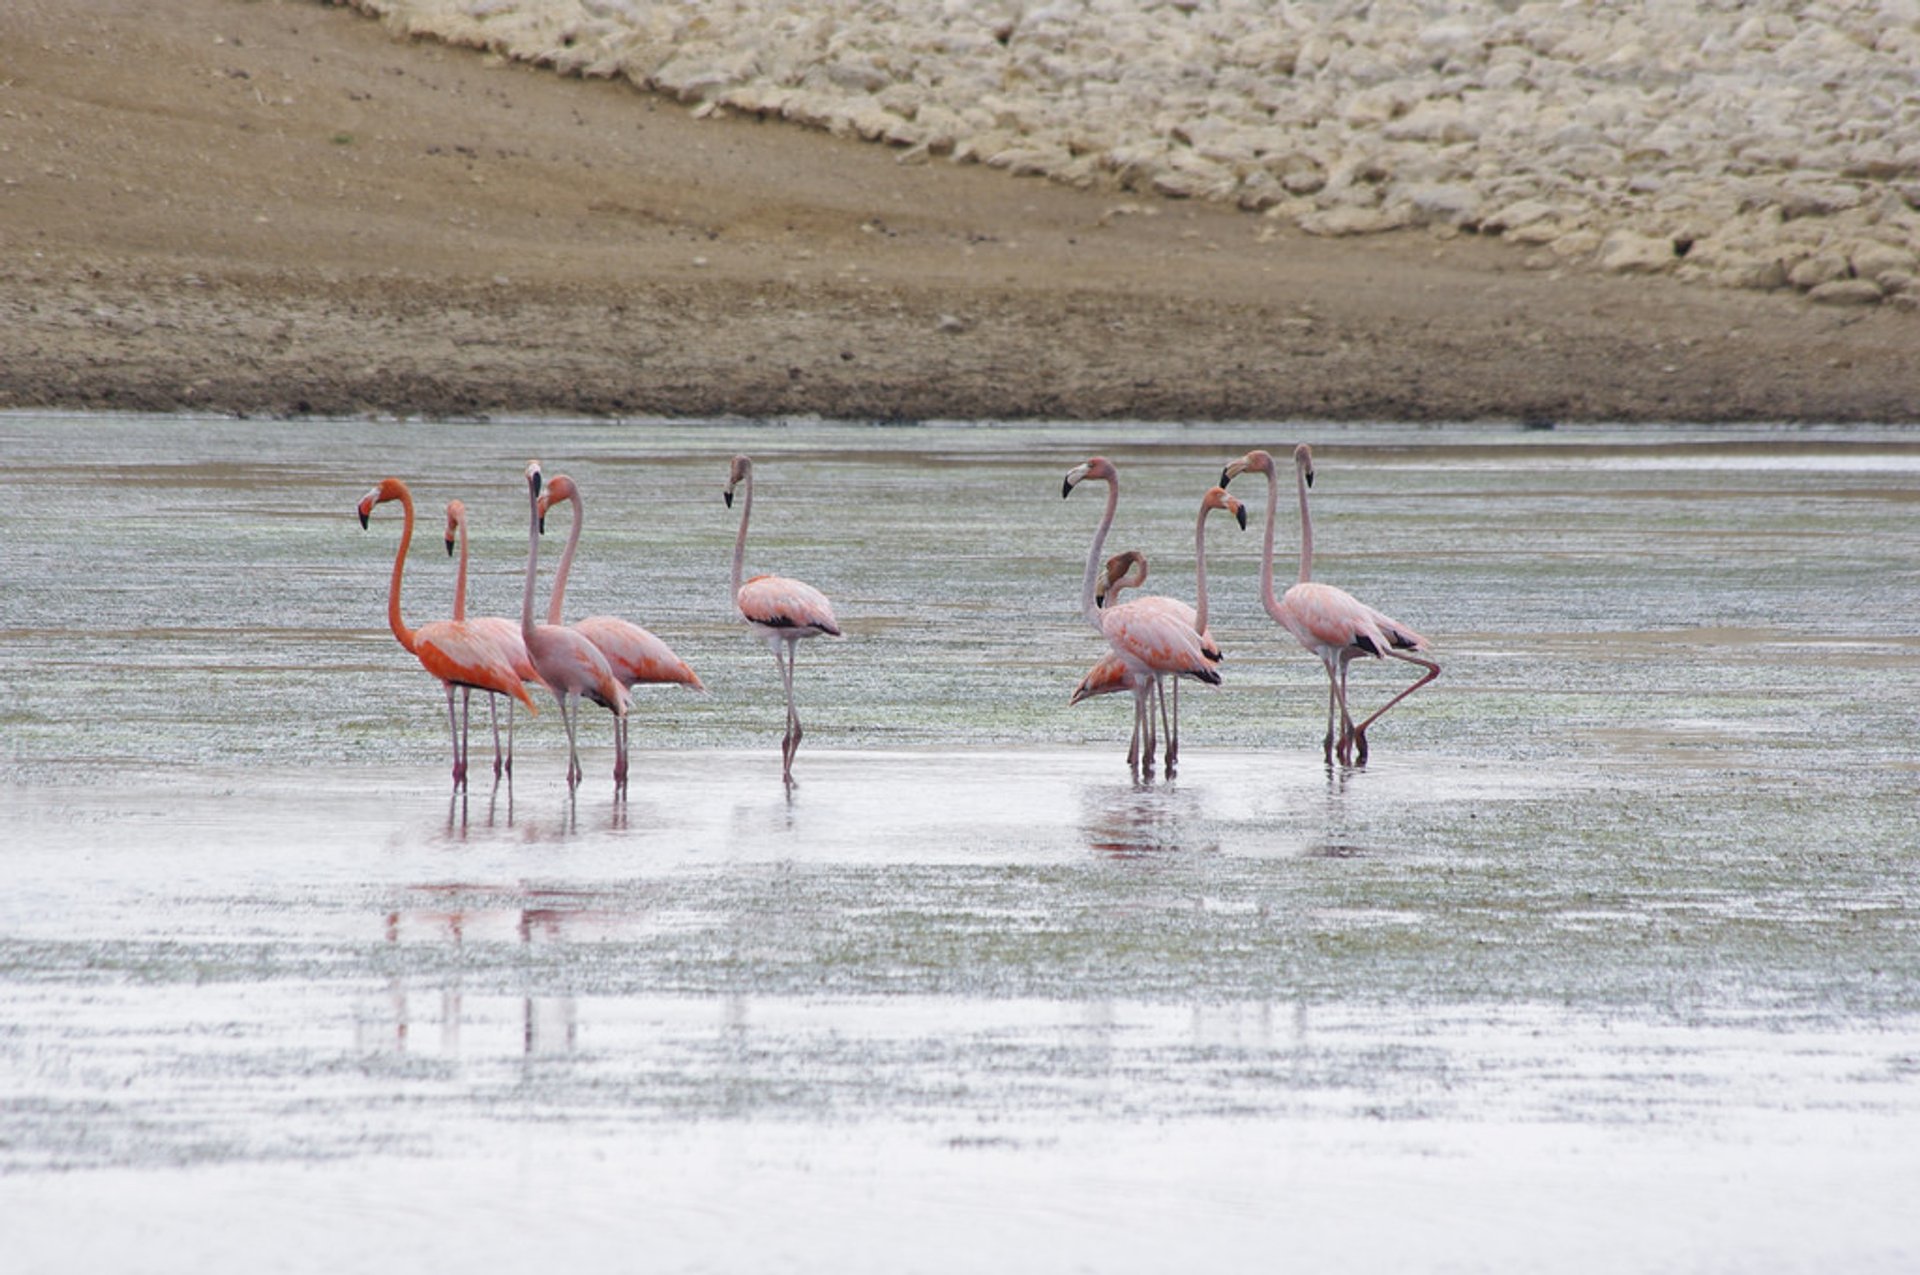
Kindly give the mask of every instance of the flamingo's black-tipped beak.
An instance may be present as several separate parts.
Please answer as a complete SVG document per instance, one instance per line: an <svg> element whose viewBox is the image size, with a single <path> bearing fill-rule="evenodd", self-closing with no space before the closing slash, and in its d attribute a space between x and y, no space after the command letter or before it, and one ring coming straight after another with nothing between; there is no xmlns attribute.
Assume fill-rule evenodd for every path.
<svg viewBox="0 0 1920 1275"><path fill-rule="evenodd" d="M1243 503L1235 511L1236 520L1243 531L1246 529L1248 521L1246 508Z"/></svg>
<svg viewBox="0 0 1920 1275"><path fill-rule="evenodd" d="M537 497L542 490L543 482L543 474L536 470L529 474L528 479L530 490L533 496Z"/></svg>
<svg viewBox="0 0 1920 1275"><path fill-rule="evenodd" d="M1070 476L1063 481L1062 492L1063 499L1070 495L1074 485Z"/></svg>
<svg viewBox="0 0 1920 1275"><path fill-rule="evenodd" d="M358 518L363 531L369 527L369 514L367 510L362 509L358 511Z"/></svg>
<svg viewBox="0 0 1920 1275"><path fill-rule="evenodd" d="M445 546L448 557L452 557L455 551L455 540L452 536L445 539Z"/></svg>
<svg viewBox="0 0 1920 1275"><path fill-rule="evenodd" d="M1305 481L1308 487L1312 487L1314 482L1314 474L1312 470L1307 470L1305 474Z"/></svg>
<svg viewBox="0 0 1920 1275"><path fill-rule="evenodd" d="M545 530L545 513L543 512L538 515L537 524L538 533L544 536Z"/></svg>
<svg viewBox="0 0 1920 1275"><path fill-rule="evenodd" d="M1233 475L1229 467L1223 467L1219 484L1223 488L1229 485Z"/></svg>
<svg viewBox="0 0 1920 1275"><path fill-rule="evenodd" d="M730 509L733 498L733 487L727 487L723 492L723 500L725 507Z"/></svg>

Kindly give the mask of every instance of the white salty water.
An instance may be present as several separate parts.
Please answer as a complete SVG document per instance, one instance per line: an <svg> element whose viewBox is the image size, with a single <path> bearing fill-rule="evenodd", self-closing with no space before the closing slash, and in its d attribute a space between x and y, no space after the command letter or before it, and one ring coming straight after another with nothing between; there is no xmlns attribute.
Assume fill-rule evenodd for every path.
<svg viewBox="0 0 1920 1275"><path fill-rule="evenodd" d="M1376 427L278 423L1 416L0 625L0 1212L11 1271L629 1267L669 1270L1132 1269L1283 1264L1408 1269L1903 1270L1920 1258L1920 938L1913 903L1920 880L1920 442L1901 430L1503 430ZM1147 550L1157 591L1190 590L1192 513L1225 459L1313 440L1319 572L1428 632L1447 672L1377 726L1367 769L1329 771L1317 757L1324 684L1254 598L1262 489L1248 533L1214 522L1211 570L1227 685L1185 696L1181 774L1136 785L1124 765L1125 704L1064 702L1099 648L1074 611L1098 493L1059 498L1060 475L1093 450L1116 458L1125 484L1112 546ZM643 694L629 796L614 800L605 719L587 719L587 782L569 798L557 714L523 723L514 782L450 794L440 694L383 628L397 509L360 530L352 505L383 474L412 480L422 515L405 598L413 622L444 613L452 587L438 512L455 495L473 511L477 608L512 613L525 546L524 462L579 479L589 519L569 614L613 611L649 624L702 672L711 695ZM801 651L799 787L780 785L773 661L727 614L724 582L735 522L717 498L733 450L760 462L750 568L800 575L832 594L849 638ZM1392 684L1373 667L1354 674L1366 699Z"/></svg>

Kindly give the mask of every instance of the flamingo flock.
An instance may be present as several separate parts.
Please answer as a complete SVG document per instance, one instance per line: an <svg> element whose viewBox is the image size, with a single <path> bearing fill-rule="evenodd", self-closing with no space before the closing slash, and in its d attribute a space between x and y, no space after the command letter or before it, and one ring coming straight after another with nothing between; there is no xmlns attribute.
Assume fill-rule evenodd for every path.
<svg viewBox="0 0 1920 1275"><path fill-rule="evenodd" d="M1121 479L1113 460L1095 455L1066 472L1063 498L1087 482L1105 485L1104 509L1087 551L1080 600L1081 617L1106 643L1106 652L1071 691L1069 703L1125 692L1135 704L1127 764L1137 779L1151 776L1161 752L1166 776L1174 776L1179 754L1179 680L1219 686L1224 654L1209 628L1207 529L1210 514L1225 511L1244 531L1249 511L1226 487L1239 475L1256 472L1267 479L1266 521L1260 573L1261 600L1270 618L1320 661L1328 683L1327 725L1321 749L1327 765L1364 766L1369 759L1368 731L1384 714L1440 675L1425 636L1340 589L1312 578L1313 538L1308 493L1314 478L1312 450L1302 443L1293 452L1300 525L1300 578L1277 598L1273 578L1279 487L1278 465L1272 453L1257 449L1227 463L1200 500L1194 527L1195 602L1138 592L1148 579L1148 560L1139 550L1102 557L1118 509ZM380 504L398 502L404 519L388 585L387 618L394 637L444 688L455 787L467 785L470 705L475 690L488 695L496 778L513 773L514 701L538 713L528 687L544 687L558 705L568 742L568 789L582 783L578 722L583 701L606 710L613 720L615 792L624 795L630 774L629 726L638 685L673 685L704 693L701 678L665 641L629 620L605 614L565 623L565 593L586 521L580 484L564 473L548 478L537 459L525 468L529 535L520 620L466 614L469 549L466 504L456 499L446 505L445 549L459 559L450 618L409 628L402 617L402 583L416 518L411 491L399 478L382 479L361 499L356 510L363 530ZM808 583L775 574L744 576L747 534L753 508L754 462L739 454L730 463L722 498L729 509L741 494L730 580L735 611L773 654L787 709L781 743L782 779L789 787L803 731L795 694L795 658L802 639L844 636L828 596ZM1348 699L1348 666L1360 656L1405 661L1423 673L1358 722ZM535 621L540 548L548 517L563 504L571 509L571 526L554 575L543 624ZM508 716L504 748L496 710L504 698Z"/></svg>

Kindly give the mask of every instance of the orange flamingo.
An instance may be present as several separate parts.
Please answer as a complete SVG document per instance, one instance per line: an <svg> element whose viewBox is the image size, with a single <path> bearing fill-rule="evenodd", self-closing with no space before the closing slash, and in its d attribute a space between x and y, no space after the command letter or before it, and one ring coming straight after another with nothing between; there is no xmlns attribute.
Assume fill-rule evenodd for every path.
<svg viewBox="0 0 1920 1275"><path fill-rule="evenodd" d="M453 604L453 621L462 622L490 637L507 657L522 683L540 684L539 676L528 655L518 624L504 617L493 616L467 617L465 610L469 560L469 535L465 504L457 499L447 503L445 541L448 555L454 554L457 539L459 558ZM496 707L499 696L490 694L488 701L494 746L494 775L511 774L514 721L514 701L508 700L507 742L503 759Z"/></svg>
<svg viewBox="0 0 1920 1275"><path fill-rule="evenodd" d="M530 462L526 471L530 509L529 550L523 596L521 635L536 669L559 703L569 742L568 787L576 787L583 775L577 753L577 720L582 697L606 708L618 719L628 712L629 697L612 672L607 660L587 638L562 626L534 624L534 603L540 534L539 496L544 480L538 460ZM624 789L626 766L622 732L616 729L616 790Z"/></svg>
<svg viewBox="0 0 1920 1275"><path fill-rule="evenodd" d="M1243 472L1265 473L1268 481L1267 519L1261 581L1263 604L1271 617L1321 660L1329 678L1328 726L1323 746L1329 764L1337 755L1342 764L1365 764L1368 754L1365 730L1398 702L1439 676L1440 664L1407 653L1430 649L1426 638L1340 589L1311 580L1312 538L1307 492L1314 476L1310 447L1301 443L1294 452L1301 525L1300 577L1279 601L1274 595L1273 564L1278 485L1276 461L1267 451L1255 450L1224 467L1221 485ZM1359 655L1388 656L1421 666L1425 674L1356 726L1351 720L1346 691L1348 664ZM1336 709L1341 729L1335 738Z"/></svg>
<svg viewBox="0 0 1920 1275"><path fill-rule="evenodd" d="M570 628L588 639L605 657L616 680L629 690L638 683L685 685L704 692L704 687L694 670L673 652L667 643L640 626L612 616L595 616L574 623ZM571 500L574 518L553 584L546 623L561 626L565 592L584 523L584 505L576 483L564 473L547 480L536 507L540 531L544 534L547 515L555 504ZM622 760L615 778L624 781L630 714L616 718L616 752Z"/></svg>
<svg viewBox="0 0 1920 1275"><path fill-rule="evenodd" d="M1170 599L1148 597L1105 608L1098 607L1095 595L1100 556L1116 510L1119 486L1117 470L1110 460L1096 456L1069 471L1063 484L1063 498L1084 480L1104 481L1109 485L1105 512L1093 538L1083 579L1082 617L1103 633L1113 651L1127 664L1135 679L1135 717L1143 722L1144 765L1151 769L1156 742L1149 697L1161 677L1188 675L1216 685L1221 680L1198 632ZM1141 760L1130 753L1130 767Z"/></svg>
<svg viewBox="0 0 1920 1275"><path fill-rule="evenodd" d="M731 586L737 608L750 627L767 641L782 675L787 705L786 731L782 739L783 779L792 784L791 766L803 734L794 699L794 658L799 640L825 634L840 638L841 632L827 596L808 584L781 576L761 575L742 582L744 551L753 497L753 466L749 456L735 455L722 499L730 509L736 487L744 486L741 516L732 563ZM782 661L781 646L787 649Z"/></svg>
<svg viewBox="0 0 1920 1275"><path fill-rule="evenodd" d="M403 508L404 524L391 575L388 609L389 626L401 646L417 658L423 667L445 686L453 758L452 775L456 785L466 784L467 764L464 723L457 720L454 703L455 687L512 696L538 712L506 655L488 635L461 621L431 622L412 630L402 620L401 595L404 568L415 526L415 508L407 484L396 478L385 478L362 498L356 510L363 529L368 528L371 511L379 504L398 500Z"/></svg>

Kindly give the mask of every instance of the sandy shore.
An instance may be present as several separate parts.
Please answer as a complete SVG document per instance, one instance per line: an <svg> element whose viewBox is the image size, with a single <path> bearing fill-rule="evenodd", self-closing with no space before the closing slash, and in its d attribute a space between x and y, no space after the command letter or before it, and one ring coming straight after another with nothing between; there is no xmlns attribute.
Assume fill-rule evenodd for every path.
<svg viewBox="0 0 1920 1275"><path fill-rule="evenodd" d="M1525 267L1525 251L1468 235L1441 239L1422 230L1328 242L1220 207L1058 187L975 166L899 164L891 150L775 124L691 117L685 107L616 84L570 80L428 43L402 42L363 16L302 0L17 0L0 13L0 46L16 52L0 90L0 406L296 413L802 414L875 417L1905 420L1920 412L1920 316L1815 306L1795 297Z"/></svg>

